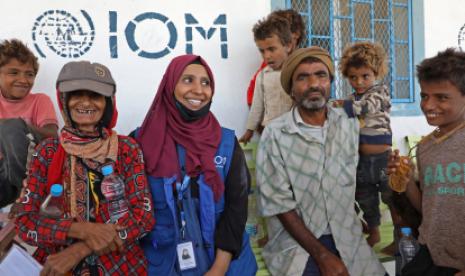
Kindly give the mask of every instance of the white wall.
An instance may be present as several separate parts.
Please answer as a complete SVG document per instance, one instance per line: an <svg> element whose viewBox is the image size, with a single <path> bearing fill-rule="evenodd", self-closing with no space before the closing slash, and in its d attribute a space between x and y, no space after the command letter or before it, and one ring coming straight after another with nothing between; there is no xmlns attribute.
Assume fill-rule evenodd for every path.
<svg viewBox="0 0 465 276"><path fill-rule="evenodd" d="M78 59L85 59L103 63L111 69L118 86L117 98L120 114L117 130L122 133L126 133L141 123L146 112L152 101L160 80L167 64L173 57L185 53L186 41L186 25L185 15L190 13L199 21L199 25L207 30L211 27L218 27L211 40L204 40L194 28L192 45L195 53L204 56L214 71L217 87L213 102L212 110L223 125L234 129L241 134L244 128L248 110L245 101L245 92L251 76L260 63L260 58L253 41L251 29L254 23L270 12L270 1L224 0L213 1L203 0L190 1L174 0L169 1L155 0L150 1L136 0L83 0L78 3L74 1L50 0L37 1L17 0L8 2L2 1L0 12L0 39L16 37L25 41L34 49L34 41L47 57L40 57L41 68L33 91L47 92L55 102L55 90L54 85L57 74L62 65L72 59L60 57L47 47L44 39L45 35L39 35L38 30L48 28L41 26L36 27L36 40L32 40L32 31L37 18L47 10L64 10L76 17L85 29L86 22L80 10L86 11L92 19L95 29L95 39L90 50ZM450 46L457 47L460 30L465 24L465 18L461 7L465 7L463 0L424 0L424 22L418 22L421 18L413 16L413 24L424 23L425 56L429 57ZM178 34L176 46L168 55L157 59L142 58L130 49L125 39L125 28L135 17L146 12L155 12L166 16L174 25ZM161 50L167 45L170 36L165 25L157 20L147 20L137 25L136 40L142 49L154 52ZM410 134L426 134L432 130L422 116L414 117L392 117L393 134L397 144L401 146L403 136ZM225 14L227 19L226 27L227 32L228 58L221 58L219 27L212 22L221 14ZM110 58L109 36L116 37L118 45L118 58ZM115 11L117 15L117 28L115 32L110 31L109 11ZM461 46L465 49L465 39ZM421 40L413 43L423 43Z"/></svg>
<svg viewBox="0 0 465 276"><path fill-rule="evenodd" d="M185 14L192 14L198 21L200 26L207 30L211 27L217 28L210 40L205 40L194 28L192 43L195 54L202 55L210 65L215 75L216 89L212 107L221 124L242 132L247 117L246 89L251 76L260 64L261 59L253 41L252 27L255 22L270 12L270 1L226 0L211 1L205 0L186 1L180 0L163 1L159 0L146 1L138 0L89 0L73 1L51 0L36 1L17 0L13 1L2 1L0 11L0 39L19 38L33 48L35 43L45 56L40 58L40 69L33 91L47 93L55 103L55 80L62 65L72 59L59 56L46 45L45 37L55 38L57 30L56 22L47 21L47 25L40 25L45 22L44 18L37 20L40 15L49 10L64 10L76 18L85 32L91 29L80 10L84 10L90 17L95 27L95 39L89 51L77 59L84 59L103 63L109 67L117 83L117 103L120 114L116 130L121 133L127 133L141 123L153 99L160 80L169 61L175 56L186 53L186 23ZM130 49L125 37L125 29L129 22L139 15L147 12L155 12L166 16L174 25L177 31L177 43L173 50L166 56L156 59L152 59L140 57ZM141 48L149 52L157 52L166 47L170 38L168 28L159 20L146 20L137 24L135 39ZM228 58L222 58L220 48L220 27L226 27L227 36ZM110 58L109 36L116 36L118 48L118 58ZM115 11L117 15L117 28L115 32L110 31L109 11ZM226 14L226 24L221 26L212 24L220 14ZM73 39L82 40L84 36L77 37L78 30L74 30ZM69 16L67 22L62 15L60 23L72 22ZM32 33L36 34L36 39L32 39ZM34 22L40 23L34 29ZM75 22L67 25L78 26Z"/></svg>
<svg viewBox="0 0 465 276"><path fill-rule="evenodd" d="M459 47L458 39L461 28L465 26L465 18L464 14L465 6L465 1L461 0L444 0L440 1L434 0L425 0L424 4L425 20L424 24L425 28L425 57L430 57L436 55L438 51L443 50L448 47ZM463 50L465 50L465 41L462 41L461 45Z"/></svg>

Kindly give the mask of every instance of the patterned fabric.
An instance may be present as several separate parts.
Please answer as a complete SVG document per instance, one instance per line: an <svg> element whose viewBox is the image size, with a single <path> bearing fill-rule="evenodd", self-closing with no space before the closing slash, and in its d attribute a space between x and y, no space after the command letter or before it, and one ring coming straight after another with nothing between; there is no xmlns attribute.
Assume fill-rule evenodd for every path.
<svg viewBox="0 0 465 276"><path fill-rule="evenodd" d="M280 80L281 71L276 71L267 66L257 75L254 94L252 104L247 121L246 128L250 130L256 130L261 125L265 126L273 119L290 110L293 104L293 102L289 95L284 91L281 85Z"/></svg>
<svg viewBox="0 0 465 276"><path fill-rule="evenodd" d="M79 131L72 128L64 127L61 131L59 138L60 144L58 151L64 150L70 159L69 177L63 179L61 174L58 174L60 180L54 179L50 175L58 175L54 173L49 174L47 183L49 188L54 183L63 183L65 190L69 190L71 194L70 199L67 203L70 205L70 213L72 218L76 218L77 214L76 202L78 193L77 188L79 181L87 186L87 170L82 163L87 163L94 164L93 168L97 171L101 163L110 162L115 162L117 158L118 148L118 137L116 132L112 130L102 129L102 136L90 137L83 137L79 135ZM48 172L55 170L62 171L63 167L55 168L49 165ZM99 201L96 196L96 204L98 209ZM77 158L81 158L81 162L77 162Z"/></svg>
<svg viewBox="0 0 465 276"><path fill-rule="evenodd" d="M432 135L419 144L417 152L420 186L422 193L422 221L419 230L419 242L427 245L435 265L455 268L461 270L465 270L465 240L464 236L465 228L465 172L465 149L464 145L465 137L465 129L461 129L442 142L436 144L437 139Z"/></svg>
<svg viewBox="0 0 465 276"><path fill-rule="evenodd" d="M309 255L285 230L276 215L293 210L297 212L309 230L319 239L329 225L334 241L343 261L351 275L384 275L385 271L376 256L363 237L361 224L354 210L355 184L355 177L358 158L358 120L348 118L342 109L335 109L328 106L326 140L324 144L315 138L304 135L296 120L297 112L289 112L271 122L262 134L257 155L257 166L258 204L262 215L269 217L268 224L269 240L262 253L268 268L273 275L302 275L306 263Z"/></svg>
<svg viewBox="0 0 465 276"><path fill-rule="evenodd" d="M146 275L146 260L142 250L136 241L146 234L153 226L154 221L151 212L152 207L151 198L144 172L144 165L141 151L133 139L118 135L118 156L116 164L116 170L125 182L126 186L126 195L129 205L129 212L117 221L122 225L126 225L127 237L124 241L125 252L121 253L114 252L98 257L97 262L100 275ZM59 252L62 247L70 244L74 241L66 236L73 221L68 218L54 219L38 216L40 205L48 194L47 187L47 169L58 147L58 139L47 139L38 146L37 153L33 158L29 175L27 192L16 222L19 231L19 235L26 243L39 247L33 256L41 263L45 263L47 256ZM90 207L89 217L94 218L96 223L106 223L110 219L107 202L104 200L100 202L100 210L98 214L93 206L92 197L87 184L84 180L89 176L79 170L75 172L80 180L77 184L77 209L79 214L78 221L87 221L87 211ZM74 275L82 275L86 273L86 268L73 270ZM64 178L69 177L69 162L65 162ZM70 194L65 189L65 195Z"/></svg>
<svg viewBox="0 0 465 276"><path fill-rule="evenodd" d="M344 108L350 117L357 116L361 122L360 127L360 144L392 144L392 131L390 125L390 118L391 102L390 93L386 85L375 85L360 95L353 92L344 103Z"/></svg>

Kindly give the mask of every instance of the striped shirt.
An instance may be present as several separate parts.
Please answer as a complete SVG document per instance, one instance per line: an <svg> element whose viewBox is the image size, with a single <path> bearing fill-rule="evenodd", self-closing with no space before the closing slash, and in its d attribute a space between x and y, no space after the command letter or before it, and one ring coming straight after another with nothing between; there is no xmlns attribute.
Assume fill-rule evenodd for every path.
<svg viewBox="0 0 465 276"><path fill-rule="evenodd" d="M344 103L344 108L350 117L358 116L360 123L360 144L392 144L392 131L390 125L390 120L391 100L388 88L384 85L374 85L362 94L352 93Z"/></svg>

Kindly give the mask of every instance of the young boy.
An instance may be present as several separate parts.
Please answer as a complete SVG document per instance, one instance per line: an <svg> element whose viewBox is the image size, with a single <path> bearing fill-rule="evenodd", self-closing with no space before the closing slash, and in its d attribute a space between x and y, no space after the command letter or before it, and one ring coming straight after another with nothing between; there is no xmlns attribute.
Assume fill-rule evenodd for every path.
<svg viewBox="0 0 465 276"><path fill-rule="evenodd" d="M343 107L350 116L358 116L360 121L359 162L357 169L357 177L355 198L364 214L363 216L368 226L368 233L367 242L372 246L380 241L379 227L380 223L379 194L380 191L383 202L390 206L390 198L392 193L388 186L388 178L386 173L389 151L392 144L392 134L390 124L390 112L391 106L389 89L384 85L377 83L387 72L387 67L385 53L381 45L368 42L360 42L351 45L344 50L339 66L342 74L349 82L354 91L347 100L343 101Z"/></svg>
<svg viewBox="0 0 465 276"><path fill-rule="evenodd" d="M464 179L465 157L465 53L449 48L433 57L423 60L417 67L417 75L421 89L421 101L420 106L428 123L438 128L419 143L416 154L420 187L415 185L412 173L404 179L404 183L408 181L406 194L413 206L422 213L422 220L419 230L419 237L420 249L415 258L403 268L402 275L465 275L465 239L463 234L465 230L465 183ZM389 160L389 174L394 173L400 166L399 152L396 150Z"/></svg>
<svg viewBox="0 0 465 276"><path fill-rule="evenodd" d="M287 58L292 49L292 41L289 23L285 19L278 17L271 17L258 22L253 29L255 42L267 66L261 71L257 77L252 105L249 114L246 127L247 129L239 141L245 143L249 142L253 135L253 132L261 127L266 125L269 121L290 110L293 101L283 89L280 83L281 66Z"/></svg>
<svg viewBox="0 0 465 276"><path fill-rule="evenodd" d="M44 138L57 135L58 123L52 103L49 97L44 94L30 94L39 66L37 58L20 40L12 39L0 42L0 208L13 202L19 194L23 180L26 176L26 167L28 156L28 150Z"/></svg>
<svg viewBox="0 0 465 276"><path fill-rule="evenodd" d="M286 10L276 10L269 14L267 18L275 17L276 16L288 20L290 27L292 42L291 48L291 52L301 46L305 33L305 25L302 16L296 11L292 9L288 9ZM260 71L266 66L266 62L264 60L260 67L257 71L253 76L249 84L247 91L247 103L249 107L252 105L256 79Z"/></svg>

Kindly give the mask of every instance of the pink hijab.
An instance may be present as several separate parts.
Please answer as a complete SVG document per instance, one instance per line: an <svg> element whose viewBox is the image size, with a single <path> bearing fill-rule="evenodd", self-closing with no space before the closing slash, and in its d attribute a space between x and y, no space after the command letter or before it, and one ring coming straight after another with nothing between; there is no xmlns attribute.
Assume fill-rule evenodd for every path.
<svg viewBox="0 0 465 276"><path fill-rule="evenodd" d="M146 172L153 177L171 177L176 175L180 178L180 167L176 148L176 144L182 145L186 150L186 158L185 171L190 176L197 176L202 172L205 177L205 181L213 190L215 201L219 199L224 191L224 184L216 170L214 162L214 157L221 140L221 128L214 115L210 111L206 116L191 122L184 121L175 105L174 92L176 85L184 70L191 63L198 61L205 67L211 81L212 92L214 93L214 84L213 75L208 65L200 56L192 55L182 55L173 59L168 66L159 86L156 96L139 131L137 139L142 149L146 165Z"/></svg>

